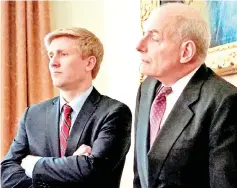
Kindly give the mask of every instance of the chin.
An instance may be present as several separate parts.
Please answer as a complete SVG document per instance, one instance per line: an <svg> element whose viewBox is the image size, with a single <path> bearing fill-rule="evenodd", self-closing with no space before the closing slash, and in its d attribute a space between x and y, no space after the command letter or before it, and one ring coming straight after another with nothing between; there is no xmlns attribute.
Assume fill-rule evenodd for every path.
<svg viewBox="0 0 237 188"><path fill-rule="evenodd" d="M58 81L55 81L54 79L53 83L54 87L61 89L59 88L63 87L63 84Z"/></svg>
<svg viewBox="0 0 237 188"><path fill-rule="evenodd" d="M145 63L141 63L140 68L140 73L144 75L149 76L151 71L150 72L150 68L149 65Z"/></svg>
<svg viewBox="0 0 237 188"><path fill-rule="evenodd" d="M147 70L141 67L140 72L142 74L146 76L150 76L150 72Z"/></svg>

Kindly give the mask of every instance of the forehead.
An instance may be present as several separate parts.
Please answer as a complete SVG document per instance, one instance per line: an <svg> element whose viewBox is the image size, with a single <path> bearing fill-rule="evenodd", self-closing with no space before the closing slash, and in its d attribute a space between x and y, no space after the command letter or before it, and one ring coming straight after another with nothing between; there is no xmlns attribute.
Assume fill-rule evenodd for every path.
<svg viewBox="0 0 237 188"><path fill-rule="evenodd" d="M157 11L153 11L149 17L145 22L144 24L144 28L145 32L152 31L156 31L160 33L163 33L161 32L165 31L165 26L167 23L167 18L165 18L163 14L159 11L155 10Z"/></svg>
<svg viewBox="0 0 237 188"><path fill-rule="evenodd" d="M62 37L58 37L53 39L50 44L48 48L48 51L60 49L75 49L76 47L76 39L74 38L63 36Z"/></svg>

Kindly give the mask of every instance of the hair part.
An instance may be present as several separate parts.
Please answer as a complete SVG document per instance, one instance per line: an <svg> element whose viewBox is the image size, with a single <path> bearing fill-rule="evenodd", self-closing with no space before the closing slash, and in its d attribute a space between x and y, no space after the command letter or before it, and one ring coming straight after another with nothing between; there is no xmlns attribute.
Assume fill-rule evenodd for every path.
<svg viewBox="0 0 237 188"><path fill-rule="evenodd" d="M104 50L103 45L97 36L91 32L84 28L76 28L72 27L74 28L68 28L58 29L46 35L44 39L44 43L47 49L52 41L57 38L62 37L67 37L72 38L76 40L76 45L78 49L79 52L81 53L82 59L92 56L95 56L96 60L96 62L95 66L92 71L92 78L95 79L99 71L103 58L104 54Z"/></svg>

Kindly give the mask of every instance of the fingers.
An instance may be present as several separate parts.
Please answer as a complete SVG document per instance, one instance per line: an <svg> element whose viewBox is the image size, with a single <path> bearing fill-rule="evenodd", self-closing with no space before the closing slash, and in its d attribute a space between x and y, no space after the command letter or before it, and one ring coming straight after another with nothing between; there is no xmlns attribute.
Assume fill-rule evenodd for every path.
<svg viewBox="0 0 237 188"><path fill-rule="evenodd" d="M89 156L90 155L92 151L91 147L84 144L80 146L73 154L73 156L77 155L78 156L84 155L85 156Z"/></svg>

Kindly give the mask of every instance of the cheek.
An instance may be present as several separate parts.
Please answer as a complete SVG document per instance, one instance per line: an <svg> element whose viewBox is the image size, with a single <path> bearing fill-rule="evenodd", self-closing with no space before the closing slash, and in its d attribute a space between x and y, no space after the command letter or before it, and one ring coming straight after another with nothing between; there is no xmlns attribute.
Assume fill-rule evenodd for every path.
<svg viewBox="0 0 237 188"><path fill-rule="evenodd" d="M68 62L70 63L64 65L64 69L67 70L68 74L75 74L80 71L80 63L78 62L73 61L75 62L70 61L72 62Z"/></svg>
<svg viewBox="0 0 237 188"><path fill-rule="evenodd" d="M83 64L77 63L78 64L74 64L74 65L70 67L70 71L69 74L71 74L74 79L77 79L83 76L85 72L85 68Z"/></svg>
<svg viewBox="0 0 237 188"><path fill-rule="evenodd" d="M161 66L162 62L162 55L160 54L161 53L156 51L152 54L151 59L151 66L155 69L160 66Z"/></svg>

